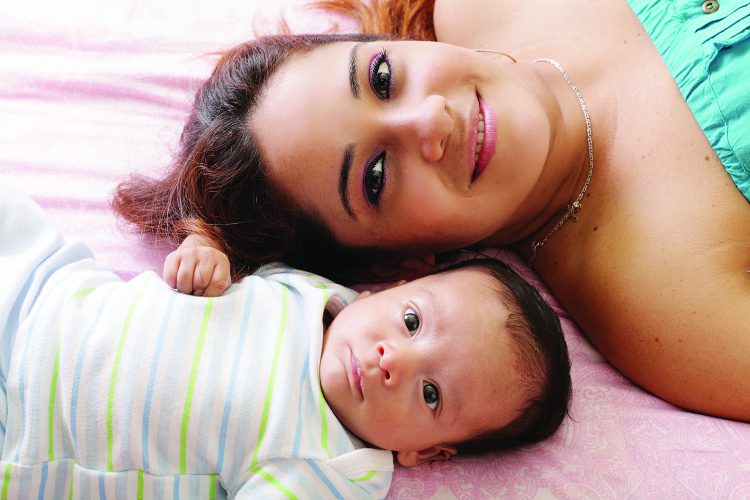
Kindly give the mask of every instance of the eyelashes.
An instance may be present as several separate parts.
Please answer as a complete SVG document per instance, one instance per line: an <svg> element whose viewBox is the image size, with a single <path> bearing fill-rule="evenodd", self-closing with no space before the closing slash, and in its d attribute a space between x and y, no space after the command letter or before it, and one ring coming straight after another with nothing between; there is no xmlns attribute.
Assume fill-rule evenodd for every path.
<svg viewBox="0 0 750 500"><path fill-rule="evenodd" d="M390 99L393 83L391 63L386 49L382 49L371 61L369 75L370 84L373 91L380 99L386 100Z"/></svg>
<svg viewBox="0 0 750 500"><path fill-rule="evenodd" d="M374 56L370 62L369 75L369 82L373 91L378 98L385 101L390 99L393 87L392 67L387 50L383 49ZM381 150L366 166L363 182L363 188L366 200L371 206L378 207L385 182L386 174L386 152Z"/></svg>
<svg viewBox="0 0 750 500"><path fill-rule="evenodd" d="M369 204L376 207L379 205L380 200L385 180L385 168L386 152L382 151L366 165L363 183L364 194Z"/></svg>

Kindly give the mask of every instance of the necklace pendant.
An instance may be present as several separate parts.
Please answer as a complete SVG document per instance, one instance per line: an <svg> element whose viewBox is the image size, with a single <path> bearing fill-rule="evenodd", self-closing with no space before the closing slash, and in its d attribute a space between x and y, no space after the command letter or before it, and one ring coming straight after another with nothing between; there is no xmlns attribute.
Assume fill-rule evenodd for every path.
<svg viewBox="0 0 750 500"><path fill-rule="evenodd" d="M569 210L570 218L572 218L576 223L578 220L577 214L581 207L581 203L579 201L575 201L570 205L569 206Z"/></svg>

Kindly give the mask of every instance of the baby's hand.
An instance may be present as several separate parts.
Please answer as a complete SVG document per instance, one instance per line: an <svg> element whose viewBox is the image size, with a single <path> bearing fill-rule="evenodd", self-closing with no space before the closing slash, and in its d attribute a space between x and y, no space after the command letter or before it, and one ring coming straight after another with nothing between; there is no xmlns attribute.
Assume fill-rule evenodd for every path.
<svg viewBox="0 0 750 500"><path fill-rule="evenodd" d="M220 296L231 284L229 260L227 256L219 250L203 243L201 239L191 235L186 238L177 250L170 253L166 258L163 271L163 278L168 285L182 293L209 297Z"/></svg>

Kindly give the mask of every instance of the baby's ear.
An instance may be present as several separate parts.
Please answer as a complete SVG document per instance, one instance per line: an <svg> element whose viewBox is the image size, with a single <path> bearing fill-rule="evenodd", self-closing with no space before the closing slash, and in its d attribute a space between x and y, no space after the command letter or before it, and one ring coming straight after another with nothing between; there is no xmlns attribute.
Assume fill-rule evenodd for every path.
<svg viewBox="0 0 750 500"><path fill-rule="evenodd" d="M372 264L368 270L371 280L373 276L377 281L394 281L400 279L413 280L429 274L434 270L436 259L435 253L419 257L397 258L394 257Z"/></svg>
<svg viewBox="0 0 750 500"><path fill-rule="evenodd" d="M444 461L448 460L457 454L457 449L443 445L437 445L418 451L401 451L397 452L397 459L400 465L407 467L412 467L430 461Z"/></svg>

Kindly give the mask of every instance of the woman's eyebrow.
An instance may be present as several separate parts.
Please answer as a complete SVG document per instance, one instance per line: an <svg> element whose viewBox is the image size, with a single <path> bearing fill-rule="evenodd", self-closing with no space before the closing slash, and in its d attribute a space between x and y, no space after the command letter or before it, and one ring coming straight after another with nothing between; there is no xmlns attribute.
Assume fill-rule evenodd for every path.
<svg viewBox="0 0 750 500"><path fill-rule="evenodd" d="M357 217L351 207L348 196L348 185L351 167L353 161L355 146L351 143L346 146L340 170L339 185L339 194L343 207L347 214L352 220L356 221ZM349 59L349 66L348 70L349 84L352 95L355 99L360 99L360 88L357 73L357 52L362 43L357 43L350 48Z"/></svg>
<svg viewBox="0 0 750 500"><path fill-rule="evenodd" d="M349 55L349 83L352 95L356 99L360 99L360 89L357 74L357 52L358 48L363 44L361 43L356 43L351 49Z"/></svg>
<svg viewBox="0 0 750 500"><path fill-rule="evenodd" d="M344 156L340 170L339 185L339 195L344 209L348 215L352 220L356 221L357 217L350 205L348 195L348 183L354 155L354 144L350 143L345 147Z"/></svg>

